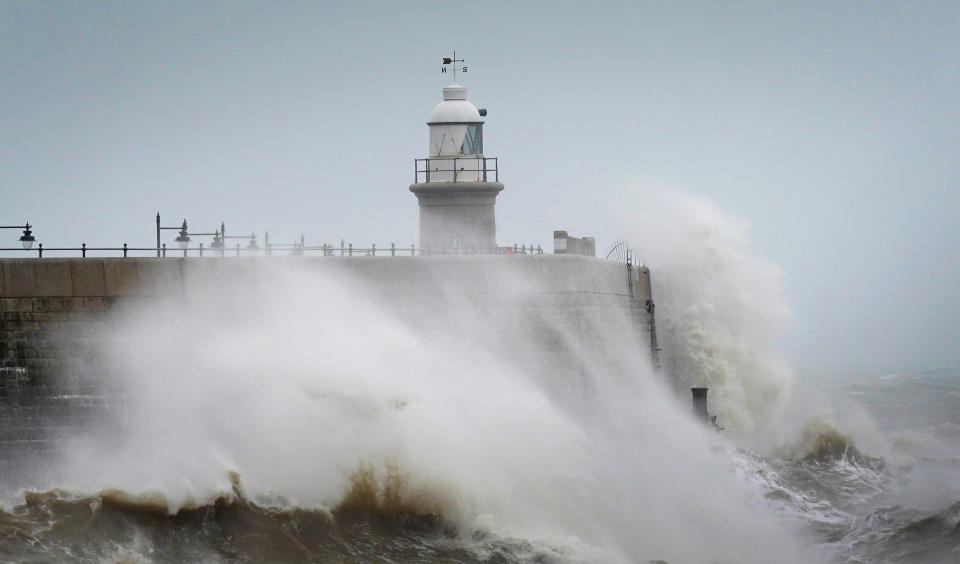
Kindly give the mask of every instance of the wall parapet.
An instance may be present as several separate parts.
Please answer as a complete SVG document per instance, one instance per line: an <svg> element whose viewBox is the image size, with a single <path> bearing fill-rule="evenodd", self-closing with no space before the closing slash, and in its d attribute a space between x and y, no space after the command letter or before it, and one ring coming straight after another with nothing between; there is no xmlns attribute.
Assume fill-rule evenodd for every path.
<svg viewBox="0 0 960 564"><path fill-rule="evenodd" d="M490 272L503 269L537 281L531 291L595 292L629 294L622 276L623 264L575 255L550 255L533 253L512 255L426 255L411 257L370 256L366 257L333 256L315 257L243 257L220 261L197 258L157 258L153 257L99 258L0 259L0 299L23 298L75 298L98 297L173 297L190 295L195 280L209 275L231 277L268 269L273 265L295 264L300 268L345 272L367 280L386 279L444 279L463 282L464 291L474 291L476 272ZM412 284L413 289L430 290L419 284Z"/></svg>

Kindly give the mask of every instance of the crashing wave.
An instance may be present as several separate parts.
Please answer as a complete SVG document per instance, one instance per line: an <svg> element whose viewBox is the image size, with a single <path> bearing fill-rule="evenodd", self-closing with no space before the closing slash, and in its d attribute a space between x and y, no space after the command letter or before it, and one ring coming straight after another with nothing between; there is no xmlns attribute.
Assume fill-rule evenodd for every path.
<svg viewBox="0 0 960 564"><path fill-rule="evenodd" d="M841 432L834 425L819 419L814 419L807 424L797 440L781 449L779 453L783 458L809 464L827 464L848 463L875 471L882 471L886 465L883 458L866 455L856 445L854 440L849 436Z"/></svg>
<svg viewBox="0 0 960 564"><path fill-rule="evenodd" d="M219 493L203 500L194 500L174 510L162 494L150 492L136 494L114 489L88 495L63 489L24 493L22 505L0 513L0 559L16 561L37 560L89 562L224 561L320 562L365 560L474 563L494 561L563 563L581 561L588 553L566 546L555 546L528 539L503 538L485 531L463 532L440 512L441 505L436 498L411 489L398 468L388 466L383 480L369 465L361 465L351 474L349 489L335 509L267 506L245 497L238 474L231 474L232 491Z"/></svg>

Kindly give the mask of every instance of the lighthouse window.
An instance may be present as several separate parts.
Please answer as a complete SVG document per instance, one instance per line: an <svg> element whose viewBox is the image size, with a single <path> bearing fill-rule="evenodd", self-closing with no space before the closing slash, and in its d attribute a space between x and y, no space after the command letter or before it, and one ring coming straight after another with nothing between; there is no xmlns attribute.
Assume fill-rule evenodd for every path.
<svg viewBox="0 0 960 564"><path fill-rule="evenodd" d="M483 153L482 140L482 124L472 124L467 126L466 132L461 149L461 154L476 154L478 155Z"/></svg>

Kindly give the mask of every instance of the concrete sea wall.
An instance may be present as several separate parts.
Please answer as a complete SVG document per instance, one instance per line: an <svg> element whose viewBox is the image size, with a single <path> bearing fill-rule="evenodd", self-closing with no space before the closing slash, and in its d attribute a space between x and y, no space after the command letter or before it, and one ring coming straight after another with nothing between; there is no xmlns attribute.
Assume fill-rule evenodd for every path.
<svg viewBox="0 0 960 564"><path fill-rule="evenodd" d="M309 257L2 259L0 267L0 462L9 462L25 454L53 451L74 434L104 418L122 420L125 408L123 393L110 383L118 381L104 355L110 347L108 328L123 321L123 314L146 305L176 308L202 297L221 281L230 281L232 288L268 284L276 269L289 267L356 280L370 297L415 326L425 327L444 319L460 322L483 317L490 328L488 346L506 350L518 364L548 381L560 397L579 397L590 387L591 369L630 369L617 364L651 348L652 312L648 270L603 260L576 256L544 255L475 255L407 257Z"/></svg>

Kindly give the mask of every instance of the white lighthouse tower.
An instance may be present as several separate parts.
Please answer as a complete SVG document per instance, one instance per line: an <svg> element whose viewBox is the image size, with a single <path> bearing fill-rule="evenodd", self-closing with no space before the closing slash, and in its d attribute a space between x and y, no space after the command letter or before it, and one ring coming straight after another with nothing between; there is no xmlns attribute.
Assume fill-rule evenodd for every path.
<svg viewBox="0 0 960 564"><path fill-rule="evenodd" d="M505 187L499 181L496 160L483 155L483 127L486 110L478 110L467 98L467 89L455 83L443 88L443 100L431 112L429 120L429 158L416 160L416 180L409 188L418 198L420 214L419 224L420 246L425 253L492 253L496 246L495 201L497 195Z"/></svg>

